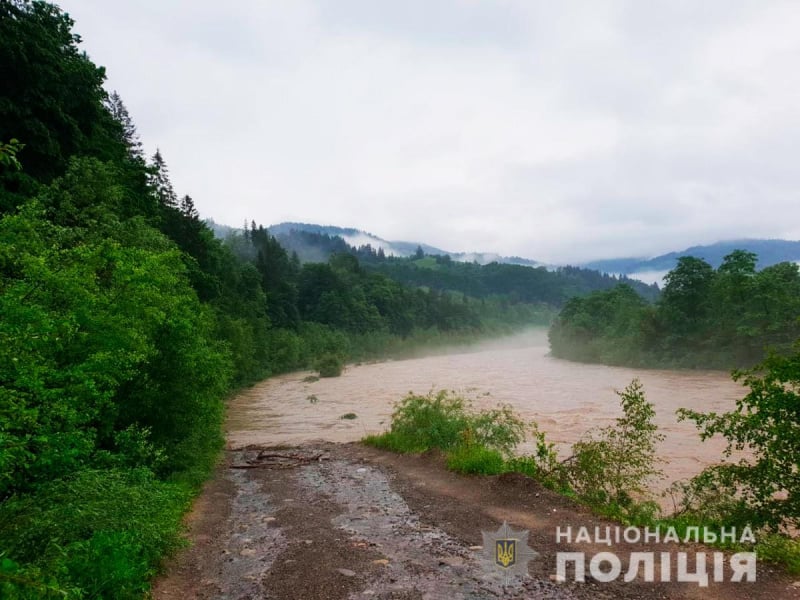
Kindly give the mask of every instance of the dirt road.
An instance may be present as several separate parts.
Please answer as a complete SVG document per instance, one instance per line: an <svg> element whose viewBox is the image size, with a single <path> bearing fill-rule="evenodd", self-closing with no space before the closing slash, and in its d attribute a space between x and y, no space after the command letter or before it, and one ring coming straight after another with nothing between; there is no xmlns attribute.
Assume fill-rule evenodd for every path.
<svg viewBox="0 0 800 600"><path fill-rule="evenodd" d="M555 581L557 552L580 551L590 557L597 552L611 550L620 555L626 573L625 555L635 551L697 552L698 547L619 545L612 547L556 543L556 526L590 527L607 525L579 507L522 476L468 477L446 472L438 455L399 456L354 444L314 444L291 448L251 448L226 453L226 461L200 497L189 520L191 546L174 559L165 576L156 581L154 596L157 600L186 599L385 599L580 598L732 598L800 598L800 583L765 564L758 564L757 583L713 583L706 589L692 583L653 583L638 579L627 584L621 576L612 583L599 583L588 575L585 583ZM516 530L529 530L529 546L537 552L526 576L507 578L483 556L481 531L495 532L505 520Z"/></svg>

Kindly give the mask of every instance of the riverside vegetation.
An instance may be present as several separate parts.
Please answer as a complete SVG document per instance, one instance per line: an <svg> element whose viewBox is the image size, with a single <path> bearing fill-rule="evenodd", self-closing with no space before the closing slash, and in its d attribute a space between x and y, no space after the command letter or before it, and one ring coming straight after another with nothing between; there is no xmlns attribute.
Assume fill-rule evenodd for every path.
<svg viewBox="0 0 800 600"><path fill-rule="evenodd" d="M623 390L618 392L622 414L613 426L591 430L572 446L569 456L563 460L535 423L527 425L506 406L480 411L473 410L469 402L451 392L441 391L422 396L410 394L396 405L388 431L365 437L363 443L401 453L419 453L434 449L444 452L448 469L467 474L493 475L514 472L530 476L548 487L583 503L599 514L630 525L674 527L684 538L690 527L718 531L722 528L751 526L758 534L755 549L761 559L782 563L793 573L800 573L800 543L790 534L800 526L800 480L796 474L800 420L797 416L800 352L791 358L772 357L757 368L739 375L751 390L729 414L701 413L686 409L679 411L680 417L696 421L703 439L719 432L728 442L728 457L733 449L749 448L753 456L736 462L713 465L689 481L674 482L669 491L676 508L671 514L664 514L648 492L649 482L662 476L658 467L657 444L664 439L653 422L655 412L638 380L634 380ZM529 430L536 448L530 455L515 455L514 450Z"/></svg>
<svg viewBox="0 0 800 600"><path fill-rule="evenodd" d="M653 305L646 302L626 284L569 300L551 327L549 337L553 355L572 360L620 365L655 367L736 368L732 376L750 389L729 413L701 413L690 407L678 411L679 418L696 422L703 440L719 434L729 443L724 458L729 459L735 451L746 451L750 458L710 467L691 481L674 484L676 501L673 521L679 524L708 524L714 526L750 524L766 533L759 545L760 556L786 562L794 572L800 572L800 545L786 533L796 532L800 522L800 356L800 271L795 263L783 262L757 271L757 255L737 249L726 256L717 270L699 258L681 257L676 267L666 275L662 295Z"/></svg>
<svg viewBox="0 0 800 600"><path fill-rule="evenodd" d="M666 275L663 292L655 304L648 303L629 286L623 285L570 299L552 325L549 336L553 355L572 360L619 365L672 368L713 368L750 367L762 360L766 349L786 354L800 335L800 271L796 263L784 262L756 271L757 256L750 252L737 250L726 256L716 271L704 260L693 257L682 257L675 268Z"/></svg>

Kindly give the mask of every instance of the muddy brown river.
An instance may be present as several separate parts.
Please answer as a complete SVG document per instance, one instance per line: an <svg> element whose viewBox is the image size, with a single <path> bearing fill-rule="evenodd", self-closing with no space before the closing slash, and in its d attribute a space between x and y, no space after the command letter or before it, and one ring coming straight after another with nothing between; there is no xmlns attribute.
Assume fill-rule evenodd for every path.
<svg viewBox="0 0 800 600"><path fill-rule="evenodd" d="M536 330L467 348L454 349L451 353L405 360L349 366L341 377L304 382L310 372L301 372L270 378L239 394L229 405L227 426L229 448L240 448L249 444L296 444L313 440L340 442L353 441L386 428L395 402L411 391L419 393L442 389L455 390L472 399L476 407L493 407L499 403L510 404L525 420L535 420L563 454L589 429L610 424L621 414L615 389L622 389L636 376L643 384L647 398L655 405L657 424L666 438L659 450L666 479L653 485L655 490L665 489L670 482L697 474L705 466L719 461L725 445L721 438L701 442L693 423L679 423L674 412L682 406L708 411L725 411L733 407L736 399L744 395L745 389L723 372L701 371L642 370L575 363L550 357L545 330ZM341 419L346 413L355 413L356 419ZM523 453L531 448L524 444L517 449Z"/></svg>

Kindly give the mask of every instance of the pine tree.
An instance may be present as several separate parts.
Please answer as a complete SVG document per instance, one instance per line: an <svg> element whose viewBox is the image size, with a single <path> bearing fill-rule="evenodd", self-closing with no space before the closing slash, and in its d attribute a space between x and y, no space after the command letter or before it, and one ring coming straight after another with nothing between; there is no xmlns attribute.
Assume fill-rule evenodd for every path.
<svg viewBox="0 0 800 600"><path fill-rule="evenodd" d="M138 133L131 117L119 94L114 90L105 102L106 106L114 120L118 122L122 129L122 140L127 147L130 157L135 160L139 161L143 160L144 156L141 142Z"/></svg>
<svg viewBox="0 0 800 600"><path fill-rule="evenodd" d="M165 207L177 208L178 204L177 196L170 181L168 169L159 149L157 149L152 159L150 180L149 181L157 196L160 204Z"/></svg>
<svg viewBox="0 0 800 600"><path fill-rule="evenodd" d="M194 204L193 199L188 195L184 195L181 200L179 208L184 217L193 221L199 221L199 213L196 208Z"/></svg>

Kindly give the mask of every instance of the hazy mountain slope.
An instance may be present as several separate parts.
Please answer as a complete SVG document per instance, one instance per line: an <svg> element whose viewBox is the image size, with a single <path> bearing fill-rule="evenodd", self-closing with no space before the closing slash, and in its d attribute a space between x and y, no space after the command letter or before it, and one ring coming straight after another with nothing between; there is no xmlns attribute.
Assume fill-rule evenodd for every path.
<svg viewBox="0 0 800 600"><path fill-rule="evenodd" d="M520 257L507 257L494 253L476 252L464 253L452 252L420 242L398 241L386 240L371 233L352 228L292 222L283 222L269 227L270 232L281 240L293 246L293 250L298 251L298 255L303 259L303 252L297 248L298 242L290 240L292 231L299 231L323 235L340 237L348 244L355 247L367 245L377 249L381 247L386 255L404 257L413 255L420 246L426 255L448 255L454 260L461 262L476 262L480 264L495 262L528 266L537 266L541 264L533 260Z"/></svg>
<svg viewBox="0 0 800 600"><path fill-rule="evenodd" d="M420 242L390 241L368 232L354 228L294 222L284 222L269 227L270 232L278 238L283 246L291 251L295 251L304 262L324 262L331 251L347 251L333 240L320 246L319 240L313 240L310 244L307 236L296 235L292 232L303 232L333 238L340 238L347 244L356 248L367 245L375 249L382 248L386 255L404 257L413 255L420 246L426 255L449 255L454 261L483 264L496 263L529 266L544 266L543 263L517 256L507 257L495 253L479 252L462 253L452 252ZM716 268L720 265L725 255L738 248L754 252L759 256L758 267L761 268L786 261L800 261L800 241L769 239L740 239L695 246L650 258L644 257L625 257L591 261L579 265L584 268L603 272L628 275L647 274L643 279L649 282L660 281L661 277L674 267L681 256L693 256L704 259ZM208 224L218 237L224 237L239 229L207 220Z"/></svg>
<svg viewBox="0 0 800 600"><path fill-rule="evenodd" d="M762 268L785 261L800 261L800 241L761 239L743 239L724 241L708 245L693 246L682 251L672 252L651 258L622 258L593 261L583 264L584 267L611 273L633 274L641 272L668 271L675 266L679 257L686 256L692 256L704 259L716 268L721 264L724 256L737 249L747 250L758 254L758 267Z"/></svg>

